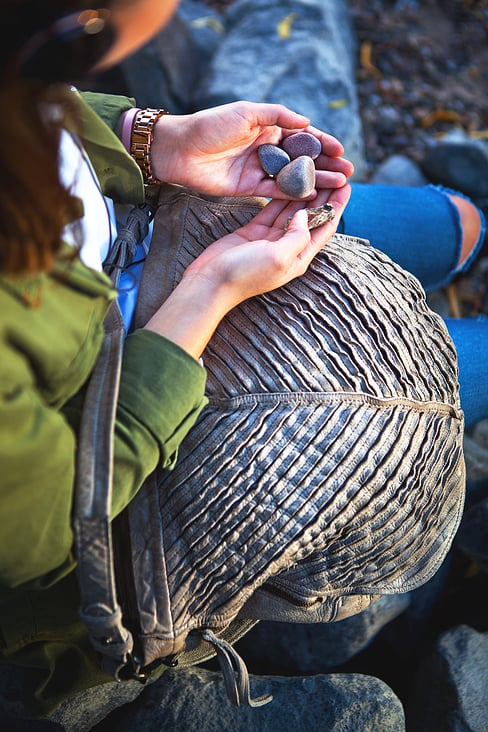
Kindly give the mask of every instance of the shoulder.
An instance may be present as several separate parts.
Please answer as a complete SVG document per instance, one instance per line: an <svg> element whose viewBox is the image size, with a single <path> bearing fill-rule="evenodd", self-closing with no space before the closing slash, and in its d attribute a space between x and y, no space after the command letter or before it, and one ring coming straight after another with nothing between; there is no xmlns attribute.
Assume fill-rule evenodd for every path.
<svg viewBox="0 0 488 732"><path fill-rule="evenodd" d="M35 277L12 279L0 275L0 376L1 390L4 396L17 388L34 388L42 394L48 403L62 403L80 388L92 367L103 336L103 319L111 301L116 295L109 279L102 274L89 269L77 260L70 262L61 260L50 275L42 274Z"/></svg>

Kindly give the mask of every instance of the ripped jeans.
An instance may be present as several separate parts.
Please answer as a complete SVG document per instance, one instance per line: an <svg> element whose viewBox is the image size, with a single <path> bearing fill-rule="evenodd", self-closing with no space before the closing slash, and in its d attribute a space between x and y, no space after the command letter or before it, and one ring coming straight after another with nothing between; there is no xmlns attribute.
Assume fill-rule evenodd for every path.
<svg viewBox="0 0 488 732"><path fill-rule="evenodd" d="M464 196L456 191L449 191L439 186L409 187L353 183L351 198L337 230L345 234L359 236L370 240L371 244L418 278L428 293L447 285L456 273L467 270L480 250L485 235L486 223L480 210L482 228L476 247L461 267L457 267L461 252L462 231L457 208L447 194L451 193ZM467 426L488 417L488 317L483 315L475 318L446 319L446 324L457 350L459 366L460 396Z"/></svg>

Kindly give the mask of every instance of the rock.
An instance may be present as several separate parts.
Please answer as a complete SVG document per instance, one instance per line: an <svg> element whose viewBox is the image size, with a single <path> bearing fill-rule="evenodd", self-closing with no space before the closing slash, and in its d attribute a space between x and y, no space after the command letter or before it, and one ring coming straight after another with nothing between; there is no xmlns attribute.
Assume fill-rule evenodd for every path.
<svg viewBox="0 0 488 732"><path fill-rule="evenodd" d="M480 441L477 431L473 431L473 434L464 434L464 452L467 471L467 476L469 483L476 483L481 481L485 481L488 477L488 443Z"/></svg>
<svg viewBox="0 0 488 732"><path fill-rule="evenodd" d="M198 70L199 78L205 70L225 31L225 25L221 13L214 9L204 0L181 0L177 7L177 15L186 26L187 30L191 37L193 45L199 56ZM185 54L185 47L180 47L180 53Z"/></svg>
<svg viewBox="0 0 488 732"><path fill-rule="evenodd" d="M274 699L268 704L259 708L235 707L227 701L222 674L201 668L167 670L160 679L145 690L139 700L126 709L109 717L103 727L104 732L132 732L137 729L146 732L160 732L166 730L173 732L279 732L287 729L320 732L401 732L405 730L404 712L400 701L386 684L378 679L358 674L302 677L250 677L251 697L272 693Z"/></svg>
<svg viewBox="0 0 488 732"><path fill-rule="evenodd" d="M317 228L334 219L335 215L335 210L331 204L323 204L322 206L310 208L306 208L308 229L311 230ZM285 226L285 230L287 230L294 216L288 216Z"/></svg>
<svg viewBox="0 0 488 732"><path fill-rule="evenodd" d="M461 524L455 539L457 545L462 551L468 557L486 573L488 574L488 496L478 500L468 501L462 520Z"/></svg>
<svg viewBox="0 0 488 732"><path fill-rule="evenodd" d="M228 7L222 17L226 30L203 72L193 99L194 108L205 108L240 99L285 104L310 118L313 125L337 137L344 144L345 154L355 165L355 180L362 180L365 165L362 128L358 109L355 78L356 62L356 47L347 5L336 0L235 0Z"/></svg>
<svg viewBox="0 0 488 732"><path fill-rule="evenodd" d="M1 663L0 668L0 729L4 732L88 732L115 710L131 702L142 692L144 687L137 681L129 681L121 683L114 681L99 685L79 693L59 706L49 718L40 719L33 717L22 701L22 680L20 668L14 665Z"/></svg>
<svg viewBox="0 0 488 732"><path fill-rule="evenodd" d="M159 33L156 37L134 54L120 64L120 69L124 76L128 94L136 98L138 107L166 108L174 114L183 114L189 112L193 90L198 83L200 64L200 55L191 33L188 23L177 14L171 20Z"/></svg>
<svg viewBox="0 0 488 732"><path fill-rule="evenodd" d="M423 186L429 182L425 177L417 164L409 158L403 155L392 155L383 162L376 170L369 183L380 185Z"/></svg>
<svg viewBox="0 0 488 732"><path fill-rule="evenodd" d="M441 730L445 732L485 732L488 728L488 706L486 702L486 694L488 687L488 632L480 633L466 626L459 626L444 633L439 639L434 653L423 662L416 675L413 690L406 708L409 732L425 732L425 730Z"/></svg>
<svg viewBox="0 0 488 732"><path fill-rule="evenodd" d="M422 170L429 180L460 191L475 199L488 197L488 145L480 141L469 139L464 140L442 141L427 151L421 163Z"/></svg>
<svg viewBox="0 0 488 732"><path fill-rule="evenodd" d="M273 176L277 175L281 169L291 161L290 156L282 149L276 145L268 144L264 144L259 147L258 152L261 164L264 170L268 175Z"/></svg>
<svg viewBox="0 0 488 732"><path fill-rule="evenodd" d="M281 169L276 178L276 182L281 191L292 198L299 199L305 198L311 194L315 187L315 166L312 158L302 155L289 163Z"/></svg>
<svg viewBox="0 0 488 732"><path fill-rule="evenodd" d="M289 136L284 139L281 144L283 149L287 152L289 156L292 160L302 155L308 156L315 160L321 154L321 143L314 135L304 132L300 132Z"/></svg>
<svg viewBox="0 0 488 732"><path fill-rule="evenodd" d="M390 135L394 134L402 121L402 111L390 105L383 105L380 109L376 120L380 134Z"/></svg>

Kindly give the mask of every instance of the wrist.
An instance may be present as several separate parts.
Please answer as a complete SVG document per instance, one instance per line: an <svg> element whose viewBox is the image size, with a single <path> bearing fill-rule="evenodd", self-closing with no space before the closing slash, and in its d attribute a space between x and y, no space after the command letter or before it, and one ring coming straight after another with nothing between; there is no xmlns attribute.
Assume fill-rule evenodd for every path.
<svg viewBox="0 0 488 732"><path fill-rule="evenodd" d="M132 131L135 117L138 112L141 111L139 107L134 107L121 114L115 130L125 149L130 154Z"/></svg>
<svg viewBox="0 0 488 732"><path fill-rule="evenodd" d="M125 115L122 121L121 132L122 141L124 145L139 166L143 175L144 183L148 184L161 183L161 180L155 174L153 169L152 152L155 125L163 115L169 115L170 113L163 109L140 109L136 108Z"/></svg>

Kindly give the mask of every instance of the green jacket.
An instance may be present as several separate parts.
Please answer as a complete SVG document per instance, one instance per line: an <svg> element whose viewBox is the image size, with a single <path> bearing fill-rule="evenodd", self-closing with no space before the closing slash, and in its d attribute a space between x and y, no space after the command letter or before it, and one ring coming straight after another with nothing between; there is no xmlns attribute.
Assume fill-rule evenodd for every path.
<svg viewBox="0 0 488 732"><path fill-rule="evenodd" d="M116 294L109 279L78 262L63 261L61 256L52 274L17 281L0 276L0 630L0 652L4 659L29 667L30 696L38 713L46 713L73 692L108 679L98 669L97 660L77 619L78 598L72 549L71 513L77 428L83 387L93 367L102 340L104 315ZM115 437L113 516L129 503L147 475L159 464L171 468L177 449L204 405L205 372L201 365L176 345L151 331L139 330L126 337ZM104 192L118 202L140 202L144 196L141 172L111 130L121 112L134 104L130 98L85 94L86 101L103 116L107 124L78 96L85 147L97 172Z"/></svg>

